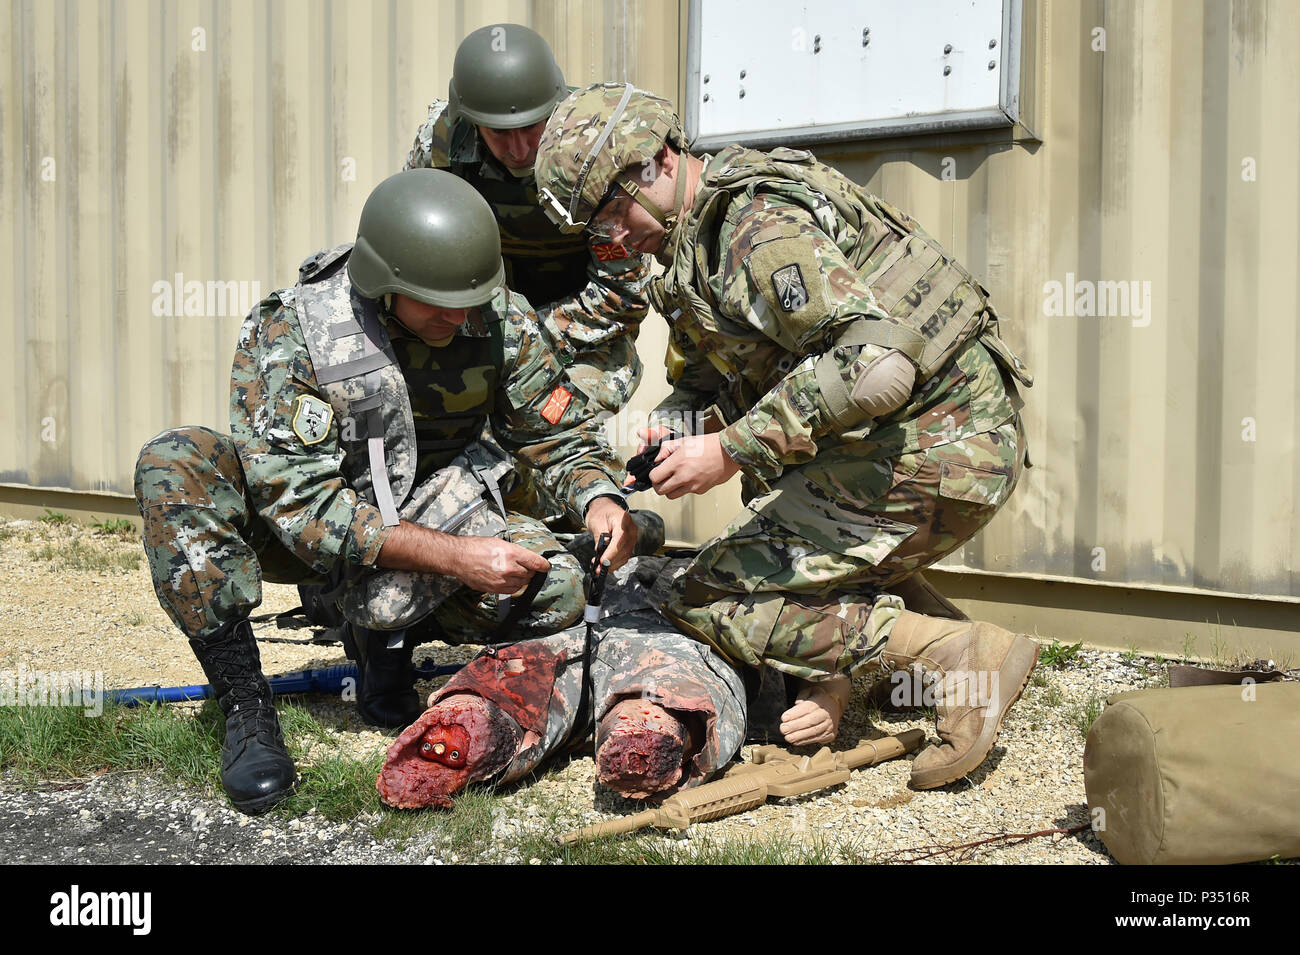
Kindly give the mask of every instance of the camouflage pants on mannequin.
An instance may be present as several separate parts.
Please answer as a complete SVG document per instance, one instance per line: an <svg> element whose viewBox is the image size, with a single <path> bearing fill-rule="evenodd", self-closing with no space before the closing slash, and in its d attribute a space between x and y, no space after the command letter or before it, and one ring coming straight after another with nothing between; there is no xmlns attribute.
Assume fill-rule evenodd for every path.
<svg viewBox="0 0 1300 955"><path fill-rule="evenodd" d="M582 684L586 626L481 654L430 698L430 709L395 741L377 784L385 801L397 807L450 806L450 797L469 783L514 781L535 769L544 759L595 729L594 749L598 780L628 797L638 798L702 783L733 758L746 733L745 685L737 669L708 647L679 634L653 609L667 580L664 557L635 558L615 575L606 592L606 617L594 626L586 703Z"/></svg>

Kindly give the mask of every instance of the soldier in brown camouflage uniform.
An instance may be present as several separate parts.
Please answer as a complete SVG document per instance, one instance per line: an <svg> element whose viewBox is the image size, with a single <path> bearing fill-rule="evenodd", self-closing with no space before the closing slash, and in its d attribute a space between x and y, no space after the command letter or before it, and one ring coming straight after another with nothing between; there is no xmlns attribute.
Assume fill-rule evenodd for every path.
<svg viewBox="0 0 1300 955"><path fill-rule="evenodd" d="M260 601L262 579L295 584L336 570L360 665L359 707L369 722L403 726L419 714L406 629L432 615L449 638L482 640L496 630L509 596L537 583L527 614L507 619L515 630L552 633L572 625L583 611L582 570L538 520L506 510L500 500L515 484L515 460L524 459L593 535L612 534L607 556L616 568L630 556L638 536L617 485L622 463L605 442L592 401L568 382L555 345L524 300L506 290L492 210L469 186L445 172L420 170L400 173L376 187L363 211L356 245L316 255L304 264L297 287L276 292L254 309L243 326L232 372L231 437L202 428L171 429L146 443L136 468L136 492L144 524L144 542L160 603L187 636L228 718L221 778L237 808L262 812L291 792L294 776L246 617Z"/></svg>
<svg viewBox="0 0 1300 955"><path fill-rule="evenodd" d="M941 743L916 757L912 780L920 789L943 785L970 773L989 753L1005 712L1020 694L1036 661L1037 644L988 624L936 619L907 610L893 590L976 534L1006 500L1020 476L1024 457L1016 380L1028 386L1028 374L997 336L997 318L982 287L909 217L801 151L781 149L765 154L733 145L715 156L692 157L671 104L624 84L603 84L575 92L557 107L543 134L535 170L543 205L560 226L658 255L666 273L652 285L652 302L673 324L668 369L675 388L642 438L663 443L651 481L668 498L706 491L742 471L747 505L720 536L709 542L670 596L664 610L687 632L747 665L766 664L802 681L798 702L785 714L782 730L792 743L833 739L854 672L916 666L936 689ZM689 431L704 409L715 426ZM913 583L908 600L927 592Z"/></svg>

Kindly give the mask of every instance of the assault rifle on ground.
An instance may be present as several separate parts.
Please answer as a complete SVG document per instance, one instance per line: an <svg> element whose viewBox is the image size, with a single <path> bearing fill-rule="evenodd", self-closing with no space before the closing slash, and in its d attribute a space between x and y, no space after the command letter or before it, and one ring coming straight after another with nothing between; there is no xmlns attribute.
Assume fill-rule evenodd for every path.
<svg viewBox="0 0 1300 955"><path fill-rule="evenodd" d="M806 794L846 782L854 769L869 766L904 755L918 748L925 738L923 730L913 729L899 734L865 742L850 750L835 753L825 746L811 756L798 756L778 746L769 745L755 748L750 762L734 768L720 779L673 795L657 808L569 832L559 837L559 843L567 844L649 827L686 829L693 823L712 820L758 807L769 798Z"/></svg>

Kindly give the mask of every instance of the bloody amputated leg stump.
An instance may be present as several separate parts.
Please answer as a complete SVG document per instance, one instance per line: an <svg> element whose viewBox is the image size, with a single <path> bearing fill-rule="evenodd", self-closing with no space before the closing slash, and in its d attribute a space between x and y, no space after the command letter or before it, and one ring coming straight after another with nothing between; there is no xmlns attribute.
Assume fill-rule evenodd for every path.
<svg viewBox="0 0 1300 955"><path fill-rule="evenodd" d="M509 763L518 749L523 733L518 724L493 703L476 695L460 694L447 697L430 708L389 747L387 761L377 780L377 787L385 803L400 808L419 808L429 805L451 808L451 796L469 784L493 776Z"/></svg>
<svg viewBox="0 0 1300 955"><path fill-rule="evenodd" d="M596 761L599 782L628 797L642 799L675 787L682 779L683 767L695 746L689 726L658 703L643 699L624 699L609 710L598 726Z"/></svg>

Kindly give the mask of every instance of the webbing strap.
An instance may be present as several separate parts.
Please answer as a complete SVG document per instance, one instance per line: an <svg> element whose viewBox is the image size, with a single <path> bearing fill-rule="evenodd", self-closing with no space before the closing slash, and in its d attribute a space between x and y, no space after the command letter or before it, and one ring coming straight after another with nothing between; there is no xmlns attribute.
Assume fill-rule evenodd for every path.
<svg viewBox="0 0 1300 955"><path fill-rule="evenodd" d="M366 343L366 353L363 357L317 369L316 377L319 384L323 385L380 370L390 364L390 360L384 353L377 350L367 336Z"/></svg>
<svg viewBox="0 0 1300 955"><path fill-rule="evenodd" d="M539 572L533 575L524 591L515 599L511 601L508 612L500 618L497 629L487 643L485 652L489 654L500 648L513 645L523 640L523 636L512 639L507 638L507 634L517 625L528 612L545 583L548 574ZM540 556L548 560L565 553L563 549L549 549L541 552Z"/></svg>
<svg viewBox="0 0 1300 955"><path fill-rule="evenodd" d="M387 469L384 439L382 432L376 436L368 427L367 444L369 467L373 492L385 527L397 526L400 522ZM378 393L382 388L378 369L389 363L388 357L380 351L375 343L378 331L376 326L379 319L368 309L364 317L365 326L363 330L365 357L359 361L377 357L383 362L366 374L366 390L368 394ZM374 417L378 412L371 412Z"/></svg>
<svg viewBox="0 0 1300 955"><path fill-rule="evenodd" d="M383 397L382 392L374 392L376 393L366 395L356 400L349 403L350 409L355 412L368 412L382 409Z"/></svg>
<svg viewBox="0 0 1300 955"><path fill-rule="evenodd" d="M576 179L568 210L568 218L571 223L575 222L575 212L582 193L586 178L600 151L612 133L616 122L621 116L634 90L633 84L628 83L620 100L588 154Z"/></svg>
<svg viewBox="0 0 1300 955"><path fill-rule="evenodd" d="M850 346L873 344L888 348L897 349L915 362L919 361L928 342L926 338L918 332L895 322L876 319L861 319L852 323L835 341L835 345Z"/></svg>
<svg viewBox="0 0 1300 955"><path fill-rule="evenodd" d="M337 340L359 334L363 331L361 327L350 315L348 317L329 323L328 330L331 340Z"/></svg>
<svg viewBox="0 0 1300 955"><path fill-rule="evenodd" d="M817 360L814 365L815 378L824 402L834 421L840 431L850 430L856 422L851 417L854 407L850 392L843 380L841 372L832 353L826 353ZM859 409L858 416L860 421L862 413Z"/></svg>
<svg viewBox="0 0 1300 955"><path fill-rule="evenodd" d="M488 470L477 464L471 464L472 470L489 492L503 520L508 525L508 514L497 481ZM507 595L500 595L498 606L498 619L503 627L511 612L511 597Z"/></svg>
<svg viewBox="0 0 1300 955"><path fill-rule="evenodd" d="M639 184L624 172L620 172L614 179L619 185L661 225L667 225L667 214L647 196L643 192Z"/></svg>
<svg viewBox="0 0 1300 955"><path fill-rule="evenodd" d="M852 323L835 339L835 347L873 344L898 350L918 364L928 342L923 336L904 326L888 321L862 318ZM823 354L814 364L815 379L827 409L841 431L851 430L867 416L866 412L852 400L851 390L845 382L834 352L830 350Z"/></svg>

